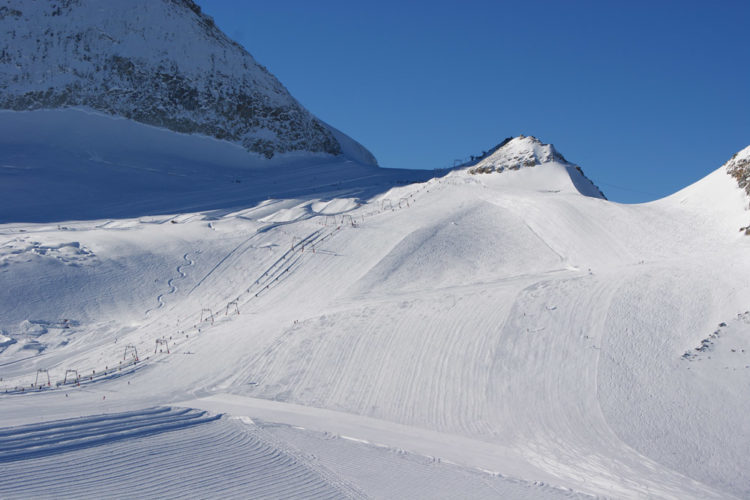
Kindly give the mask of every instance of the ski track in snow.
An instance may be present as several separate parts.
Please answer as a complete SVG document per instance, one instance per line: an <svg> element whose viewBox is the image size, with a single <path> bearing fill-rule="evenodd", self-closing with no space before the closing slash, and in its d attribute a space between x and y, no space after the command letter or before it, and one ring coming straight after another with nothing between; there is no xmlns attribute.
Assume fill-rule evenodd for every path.
<svg viewBox="0 0 750 500"><path fill-rule="evenodd" d="M664 472L656 480L647 478L659 466L623 444L603 419L596 396L598 338L589 338L575 326L587 323L592 329L601 319L590 315L597 308L580 300L583 290L587 301L601 300L612 293L610 285L586 277L532 283L518 292L510 311L496 305L508 301L507 291L492 293L478 289L459 298L435 300L430 308L423 298L400 299L374 308L365 306L307 322L291 329L253 359L237 377L236 390L264 398L288 400L316 407L330 407L448 433L455 433L507 446L516 441L525 442L522 458L564 482L573 462L593 491L627 497L638 491L638 495L680 496L688 477ZM466 387L495 387L486 399ZM694 482L691 487L705 499L716 494ZM563 307L559 297L574 296L577 304ZM622 477L641 477L640 483L619 484ZM550 312L548 295L557 298L557 307ZM570 331L570 335L548 335L544 331ZM581 427L582 414L586 416L586 425ZM312 348L313 356L302 354ZM342 332L359 332L355 337ZM503 323L503 317L517 318ZM558 444L561 436L565 436L564 444Z"/></svg>
<svg viewBox="0 0 750 500"><path fill-rule="evenodd" d="M248 250L252 248L249 244L252 240L260 234L260 230L243 241L222 258L220 261L199 280L195 284L188 293L189 296L191 294L200 286L213 274L232 257L236 254L239 257Z"/></svg>
<svg viewBox="0 0 750 500"><path fill-rule="evenodd" d="M134 496L156 498L213 497L232 498L277 498L281 497L330 498L358 497L357 492L341 481L333 480L323 468L310 466L301 458L279 448L252 425L195 410L162 407L116 414L111 414L0 429L0 461L3 471L0 494L4 498L25 498L47 496L51 490L56 497L95 498L130 498Z"/></svg>
<svg viewBox="0 0 750 500"><path fill-rule="evenodd" d="M177 292L177 287L174 285L175 279L185 279L187 275L182 269L186 266L193 266L195 262L188 257L189 252L183 255L183 259L187 263L178 265L176 269L179 278L170 278L167 283L169 289L166 293L166 295L171 295ZM155 308L149 309L144 313L147 317L152 311L163 308L165 304L164 299L164 293L157 295L157 300L158 304Z"/></svg>

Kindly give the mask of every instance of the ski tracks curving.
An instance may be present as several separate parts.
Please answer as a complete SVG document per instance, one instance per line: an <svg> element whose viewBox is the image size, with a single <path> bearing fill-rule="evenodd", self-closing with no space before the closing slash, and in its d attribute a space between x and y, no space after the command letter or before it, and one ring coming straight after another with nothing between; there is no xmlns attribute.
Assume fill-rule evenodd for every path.
<svg viewBox="0 0 750 500"><path fill-rule="evenodd" d="M183 269L194 265L194 261L188 257L190 252L186 252L183 256L184 263L177 266L176 271L179 276L171 278L166 282L169 288L166 293L162 293L157 296L157 301L158 305L156 307L148 309L145 313L147 317L152 311L163 308L165 304L164 299L165 295L173 295L178 290L175 284L175 280L180 279L185 279L187 276Z"/></svg>

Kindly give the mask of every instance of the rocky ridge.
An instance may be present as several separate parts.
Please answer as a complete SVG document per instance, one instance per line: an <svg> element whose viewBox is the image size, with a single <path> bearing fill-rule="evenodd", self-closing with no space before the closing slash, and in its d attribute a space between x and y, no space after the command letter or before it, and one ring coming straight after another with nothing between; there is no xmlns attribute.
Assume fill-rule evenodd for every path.
<svg viewBox="0 0 750 500"><path fill-rule="evenodd" d="M726 172L737 181L739 187L744 190L747 195L750 196L750 145L742 150L734 154L732 157L724 166ZM750 236L750 223L748 225L740 228L740 231L746 235Z"/></svg>
<svg viewBox="0 0 750 500"><path fill-rule="evenodd" d="M740 188L744 189L746 193L750 196L750 145L744 149L734 154L730 160L725 165L726 172L736 180Z"/></svg>
<svg viewBox="0 0 750 500"><path fill-rule="evenodd" d="M482 173L502 172L506 170L517 170L524 167L532 167L555 161L566 164L567 160L550 144L543 143L535 137L521 135L515 138L506 139L492 150L469 169L469 173L475 174Z"/></svg>

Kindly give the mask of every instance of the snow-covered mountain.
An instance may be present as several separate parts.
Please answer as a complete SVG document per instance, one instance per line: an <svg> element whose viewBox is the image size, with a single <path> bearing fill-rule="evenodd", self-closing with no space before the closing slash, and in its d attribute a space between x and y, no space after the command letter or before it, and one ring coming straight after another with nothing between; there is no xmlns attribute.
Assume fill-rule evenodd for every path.
<svg viewBox="0 0 750 500"><path fill-rule="evenodd" d="M514 138L508 138L493 148L472 166L470 173L481 173L502 172L506 170L517 170L524 167L532 167L551 162L568 163L562 155L550 144L545 144L535 137L521 135Z"/></svg>
<svg viewBox="0 0 750 500"><path fill-rule="evenodd" d="M548 184L548 189L556 189L556 183L568 181L562 171L564 170L575 188L583 195L606 199L603 193L584 174L580 167L569 162L558 152L552 144L545 144L535 137L522 135L517 137L507 139L494 148L485 156L466 169L471 174L488 174L495 173L500 174L507 171L516 171L544 165L542 173L535 175L543 184ZM515 176L513 180L517 183L519 179ZM540 187L538 182L531 184Z"/></svg>
<svg viewBox="0 0 750 500"><path fill-rule="evenodd" d="M279 153L304 152L353 155L356 161L375 164L375 159L366 149L313 116L294 99L280 82L239 45L223 34L192 0L130 0L123 2L91 0L45 1L5 0L0 10L0 108L17 111L76 107L88 109L183 133L200 134L236 143L248 150L269 158Z"/></svg>
<svg viewBox="0 0 750 500"><path fill-rule="evenodd" d="M3 31L0 136L0 497L395 498L750 498L750 238L747 233L750 146L701 180L664 199L636 206L609 202L577 166L537 138L521 136L504 141L477 162L443 173L380 169L360 145L310 115L244 51L221 34L190 0L135 0L128 2L6 0L0 9Z"/></svg>

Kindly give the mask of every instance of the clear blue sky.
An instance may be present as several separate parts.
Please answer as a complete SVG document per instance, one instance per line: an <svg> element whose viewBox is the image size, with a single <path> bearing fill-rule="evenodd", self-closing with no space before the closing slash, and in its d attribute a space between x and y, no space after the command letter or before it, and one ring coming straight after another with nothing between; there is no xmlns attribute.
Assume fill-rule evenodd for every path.
<svg viewBox="0 0 750 500"><path fill-rule="evenodd" d="M293 95L314 114L356 139L373 152L382 166L396 168L437 168L489 148L508 136L528 134L554 144L564 156L582 167L612 200L631 203L651 200L670 194L708 174L750 143L750 4L747 0L707 2L681 1L440 1L276 0L272 3L237 0L197 0L205 12L214 17L217 25L278 77Z"/></svg>

